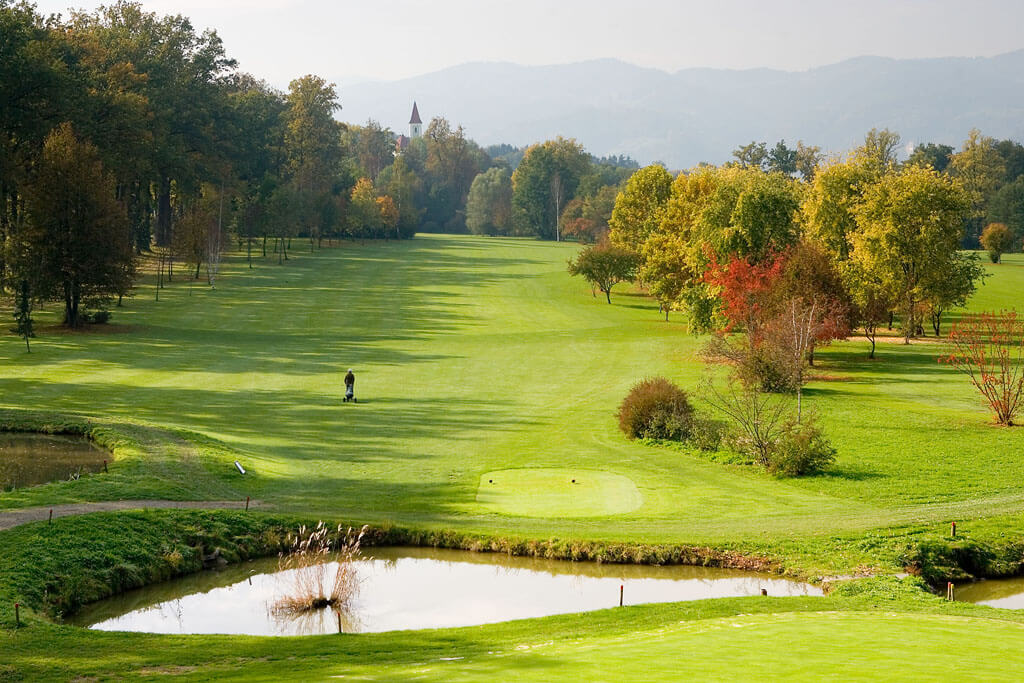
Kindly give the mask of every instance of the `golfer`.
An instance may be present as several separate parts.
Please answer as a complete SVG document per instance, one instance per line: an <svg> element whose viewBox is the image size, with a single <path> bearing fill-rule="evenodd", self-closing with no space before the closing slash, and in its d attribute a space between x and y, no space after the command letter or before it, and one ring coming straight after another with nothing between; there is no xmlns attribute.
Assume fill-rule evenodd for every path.
<svg viewBox="0 0 1024 683"><path fill-rule="evenodd" d="M350 368L344 378L344 381L346 389L344 401L354 401L354 389L355 377L352 369Z"/></svg>

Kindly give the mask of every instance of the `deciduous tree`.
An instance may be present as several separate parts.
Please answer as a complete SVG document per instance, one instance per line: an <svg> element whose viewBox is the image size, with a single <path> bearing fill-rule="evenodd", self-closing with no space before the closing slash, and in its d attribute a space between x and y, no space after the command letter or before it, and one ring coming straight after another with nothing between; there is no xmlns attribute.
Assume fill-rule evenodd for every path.
<svg viewBox="0 0 1024 683"><path fill-rule="evenodd" d="M506 168L494 167L476 176L472 184L466 204L466 225L471 233L481 235L507 235L511 233L512 225L512 186L511 177Z"/></svg>
<svg viewBox="0 0 1024 683"><path fill-rule="evenodd" d="M574 197L579 181L591 165L589 157L574 139L559 138L529 147L512 177L513 195L512 200L513 220L520 234L535 234L544 239L560 240L561 234L560 218L565 205Z"/></svg>
<svg viewBox="0 0 1024 683"><path fill-rule="evenodd" d="M949 352L939 357L939 362L948 364L967 375L973 385L983 396L991 409L998 424L1012 426L1024 393L1024 325L1015 312L1002 311L968 316L954 324L949 337L950 347Z"/></svg>
<svg viewBox="0 0 1024 683"><path fill-rule="evenodd" d="M1013 241L1013 236L1007 225L1000 223L990 223L984 230L981 235L980 242L982 246L987 252L992 263L996 264L1000 263L1002 254L1012 249Z"/></svg>
<svg viewBox="0 0 1024 683"><path fill-rule="evenodd" d="M622 191L617 196L609 224L610 228L609 238L613 243L635 251L639 249L646 238L657 229L661 222L663 213L672 191L673 178L663 166L655 164L638 170L630 177Z"/></svg>
<svg viewBox="0 0 1024 683"><path fill-rule="evenodd" d="M919 323L919 305L951 282L963 258L958 251L961 227L970 205L967 194L957 182L928 168L909 166L898 172L887 174L869 187L854 212L858 228L852 240L852 259L867 276L882 284L888 296L898 302L903 316L905 343L916 333Z"/></svg>
<svg viewBox="0 0 1024 683"><path fill-rule="evenodd" d="M604 243L586 247L580 251L575 260L570 259L568 268L570 275L581 276L605 294L610 305L610 291L619 282L632 280L635 276L639 261L638 256L630 250L608 243Z"/></svg>
<svg viewBox="0 0 1024 683"><path fill-rule="evenodd" d="M58 298L64 302L64 324L76 328L83 323L82 304L104 305L111 297L125 294L131 287L134 275L134 259L124 207L115 199L115 179L105 170L94 145L78 140L70 124L63 124L47 137L34 178L26 192L28 219L21 240L19 271L25 275L41 298Z"/></svg>

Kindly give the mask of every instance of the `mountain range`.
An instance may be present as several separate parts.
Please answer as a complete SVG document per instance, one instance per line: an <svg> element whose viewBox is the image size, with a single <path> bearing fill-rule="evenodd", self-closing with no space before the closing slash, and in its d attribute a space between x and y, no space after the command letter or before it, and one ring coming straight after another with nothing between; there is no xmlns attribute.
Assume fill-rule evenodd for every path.
<svg viewBox="0 0 1024 683"><path fill-rule="evenodd" d="M803 142L837 153L855 146L872 127L899 131L905 143L936 142L958 146L973 127L997 138L1024 139L1024 49L990 58L899 59L864 56L805 71L686 69L671 73L608 59L552 66L525 66L506 63L469 63L402 80L358 83L341 88L342 120L363 124L370 117L402 133L415 100L425 122L437 115L464 126L468 136L483 145L505 143L521 146L558 136L574 137L595 155L627 154L643 164L659 161L676 170L704 161L718 164L731 158L732 149L753 140Z"/></svg>

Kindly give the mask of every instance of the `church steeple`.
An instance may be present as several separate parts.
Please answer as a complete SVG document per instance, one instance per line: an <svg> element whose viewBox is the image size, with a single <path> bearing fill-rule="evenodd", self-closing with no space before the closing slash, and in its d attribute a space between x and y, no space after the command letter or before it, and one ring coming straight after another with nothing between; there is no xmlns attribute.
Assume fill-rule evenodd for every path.
<svg viewBox="0 0 1024 683"><path fill-rule="evenodd" d="M418 138L422 136L422 122L418 110L416 102L414 101L412 112L409 124L410 126L410 137L414 139Z"/></svg>

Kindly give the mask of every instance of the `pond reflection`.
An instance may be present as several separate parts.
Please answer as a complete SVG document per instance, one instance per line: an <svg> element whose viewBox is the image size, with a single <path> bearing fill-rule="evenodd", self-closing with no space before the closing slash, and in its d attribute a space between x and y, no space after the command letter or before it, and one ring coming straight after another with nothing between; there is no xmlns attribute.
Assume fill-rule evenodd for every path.
<svg viewBox="0 0 1024 683"><path fill-rule="evenodd" d="M956 587L955 596L958 600L1007 609L1024 609L1024 576L1007 579L996 579L986 580L971 584L966 584Z"/></svg>
<svg viewBox="0 0 1024 683"><path fill-rule="evenodd" d="M821 595L820 589L806 584L749 572L685 566L662 567L539 560L486 553L416 548L370 548L365 552L373 558L358 561L360 590L348 609L340 614L340 629L345 632L375 632L404 629L454 627L601 609L618 605L620 585L624 587L625 604L695 600L704 598L757 595L765 588L770 595ZM326 609L295 615L277 613L271 608L289 581L277 571L277 558L269 558L204 573L134 591L86 607L68 623L99 629L167 633L215 633L261 635L302 635L339 632L339 613Z"/></svg>
<svg viewBox="0 0 1024 683"><path fill-rule="evenodd" d="M34 433L0 432L0 492L56 481L65 481L83 474L99 472L103 469L104 461L111 458L110 454L82 436L54 435Z"/></svg>

